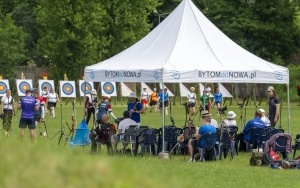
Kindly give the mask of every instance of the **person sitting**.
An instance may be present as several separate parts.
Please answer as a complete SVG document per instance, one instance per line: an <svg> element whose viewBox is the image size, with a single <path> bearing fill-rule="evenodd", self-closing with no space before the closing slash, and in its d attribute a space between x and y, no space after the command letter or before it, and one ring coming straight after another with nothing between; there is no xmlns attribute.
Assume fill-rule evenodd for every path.
<svg viewBox="0 0 300 188"><path fill-rule="evenodd" d="M263 113L259 110L258 109L255 113L255 115L254 119L248 121L242 132L243 134L243 139L245 142L249 142L250 140L250 133L249 129L253 127L261 128L265 128L265 123L261 120L262 114Z"/></svg>
<svg viewBox="0 0 300 188"><path fill-rule="evenodd" d="M202 120L203 124L202 124L199 129L197 126L196 131L195 139L191 139L188 144L188 146L190 153L190 158L188 162L193 162L194 142L199 142L199 140L203 134L208 133L216 133L216 127L210 124L211 122L211 118L207 116L202 116Z"/></svg>
<svg viewBox="0 0 300 188"><path fill-rule="evenodd" d="M106 144L107 146L107 151L109 155L110 153L112 148L111 142L113 138L113 136L116 132L116 129L114 124L109 123L109 118L108 114L104 114L102 117L102 120L101 124L99 124L91 130L90 139L91 137L91 153L96 153L97 151L97 142L101 143L102 144ZM109 129L109 133L105 132L108 128Z"/></svg>
<svg viewBox="0 0 300 188"><path fill-rule="evenodd" d="M259 109L259 110L262 114L261 120L264 122L267 127L271 126L270 120L268 118L265 114L265 110L263 109Z"/></svg>
<svg viewBox="0 0 300 188"><path fill-rule="evenodd" d="M118 132L117 134L113 135L112 143L116 152L117 148L117 144L119 140L120 142L123 138L123 135L121 134L124 134L126 129L131 125L137 125L137 123L133 120L130 118L130 112L128 111L124 111L123 113L123 117L124 119L119 123Z"/></svg>
<svg viewBox="0 0 300 188"><path fill-rule="evenodd" d="M227 118L221 121L220 128L229 127L237 127L237 123L235 119L236 115L233 111L228 111L227 116Z"/></svg>
<svg viewBox="0 0 300 188"><path fill-rule="evenodd" d="M220 128L219 127L217 120L211 118L212 113L211 115L207 110L203 110L205 111L202 111L202 117L209 117L211 121L210 120L210 124L216 127L216 128Z"/></svg>

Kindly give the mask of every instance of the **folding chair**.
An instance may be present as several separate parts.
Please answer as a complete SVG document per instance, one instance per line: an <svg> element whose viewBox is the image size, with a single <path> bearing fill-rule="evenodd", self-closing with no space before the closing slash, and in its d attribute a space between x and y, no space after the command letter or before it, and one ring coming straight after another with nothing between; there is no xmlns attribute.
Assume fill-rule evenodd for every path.
<svg viewBox="0 0 300 188"><path fill-rule="evenodd" d="M198 149L200 153L200 157L199 161L204 162L205 160L205 152L208 156L208 159L211 160L215 158L216 154L215 145L216 143L217 133L206 133L202 135L201 136L199 140L194 142L194 150L197 149ZM196 152L193 152L193 159L194 161L194 156Z"/></svg>
<svg viewBox="0 0 300 188"><path fill-rule="evenodd" d="M130 145L130 149L132 156L133 154L133 146L135 142L135 134L138 127L137 125L131 125L125 129L125 133L123 134L118 135L120 136L121 150L122 154L125 154L126 152L125 150L128 144Z"/></svg>
<svg viewBox="0 0 300 188"><path fill-rule="evenodd" d="M164 139L165 145L164 151L169 151L171 150L173 145L177 144L178 140L178 137L182 131L182 129L178 128L175 126L166 126L164 129ZM160 128L159 131L159 151L163 150L162 149L162 141L163 143L162 136L162 128Z"/></svg>
<svg viewBox="0 0 300 188"><path fill-rule="evenodd" d="M248 152L250 148L253 149L259 147L260 139L261 135L263 132L264 128L255 127L251 127L250 129L249 127L250 138L249 142L246 142L246 151Z"/></svg>
<svg viewBox="0 0 300 188"><path fill-rule="evenodd" d="M156 155L157 153L157 135L158 131L157 129L147 128L143 130L142 130L138 136L137 134L138 138L140 136L144 137L140 140L139 138L138 141L136 144L139 145L140 143L141 147L141 156L143 157L145 151L145 147L148 146L150 146L150 154ZM153 147L153 152L152 150Z"/></svg>
<svg viewBox="0 0 300 188"><path fill-rule="evenodd" d="M88 135L89 135L89 132L88 127L84 118L78 127L75 132L75 134L72 140L70 140L70 144L71 148L74 148L76 146L80 146L84 148L87 145L91 143L91 141Z"/></svg>
<svg viewBox="0 0 300 188"><path fill-rule="evenodd" d="M116 129L115 129L114 125L110 124L100 124L101 127L99 131L99 140L98 149L101 150L101 145L106 145L107 149L107 153L110 155L114 153L114 149L111 140L112 138L110 137L116 133Z"/></svg>

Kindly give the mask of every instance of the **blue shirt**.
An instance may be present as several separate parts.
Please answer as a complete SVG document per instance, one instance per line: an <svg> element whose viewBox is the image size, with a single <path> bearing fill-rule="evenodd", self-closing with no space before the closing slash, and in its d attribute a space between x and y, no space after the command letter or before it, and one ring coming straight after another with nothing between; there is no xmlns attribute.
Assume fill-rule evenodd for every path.
<svg viewBox="0 0 300 188"><path fill-rule="evenodd" d="M140 111L143 107L141 103L139 102L134 103L130 102L128 104L128 109L126 110L130 111L132 109L135 111ZM134 112L132 112L131 115L131 117L129 117L137 123L140 123L140 113Z"/></svg>
<svg viewBox="0 0 300 188"><path fill-rule="evenodd" d="M203 125L199 128L198 133L198 134L202 135L206 133L216 133L216 127L214 125L206 124L204 125ZM200 144L201 146L205 145L205 143L203 140Z"/></svg>
<svg viewBox="0 0 300 188"><path fill-rule="evenodd" d="M161 92L158 93L159 98L159 102L162 102L162 98L164 97L164 101L170 100L169 99L169 94L166 92L163 93Z"/></svg>
<svg viewBox="0 0 300 188"><path fill-rule="evenodd" d="M31 96L26 96L22 98L19 102L19 105L20 103L22 109L21 118L34 118L34 116L35 112L34 107L38 105L38 104L35 99Z"/></svg>
<svg viewBox="0 0 300 188"><path fill-rule="evenodd" d="M220 92L216 93L218 92L214 93L214 98L215 102L220 103L222 102L222 93Z"/></svg>
<svg viewBox="0 0 300 188"><path fill-rule="evenodd" d="M256 117L255 118L247 122L247 123L243 130L244 137L244 141L245 141L249 142L250 140L250 133L249 129L252 127L263 128L265 127L265 123L260 119L262 118Z"/></svg>

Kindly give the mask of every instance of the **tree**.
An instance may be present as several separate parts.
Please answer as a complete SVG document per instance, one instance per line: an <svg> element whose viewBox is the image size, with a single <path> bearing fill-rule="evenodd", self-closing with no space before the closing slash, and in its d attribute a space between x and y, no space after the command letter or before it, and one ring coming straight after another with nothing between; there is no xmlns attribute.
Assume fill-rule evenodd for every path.
<svg viewBox="0 0 300 188"><path fill-rule="evenodd" d="M5 78L11 78L15 76L15 72L14 67L17 63L25 60L25 41L26 35L23 31L21 27L17 27L14 23L11 14L7 14L4 16L0 17L0 63L1 67L0 70L0 74Z"/></svg>

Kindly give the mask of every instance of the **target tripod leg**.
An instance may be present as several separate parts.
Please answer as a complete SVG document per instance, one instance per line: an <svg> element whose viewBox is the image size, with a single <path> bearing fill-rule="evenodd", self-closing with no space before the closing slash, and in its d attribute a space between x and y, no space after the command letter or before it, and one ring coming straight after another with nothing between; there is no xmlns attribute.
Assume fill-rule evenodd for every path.
<svg viewBox="0 0 300 188"><path fill-rule="evenodd" d="M48 133L45 121L43 121L44 126L47 138L48 138Z"/></svg>

